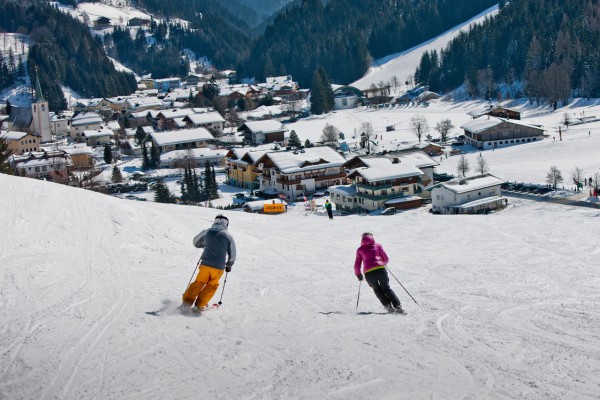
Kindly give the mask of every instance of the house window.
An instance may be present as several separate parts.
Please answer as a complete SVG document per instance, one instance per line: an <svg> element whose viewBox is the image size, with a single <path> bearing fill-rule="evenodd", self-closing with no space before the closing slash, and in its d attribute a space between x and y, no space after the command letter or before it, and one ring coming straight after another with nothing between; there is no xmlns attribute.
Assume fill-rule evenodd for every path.
<svg viewBox="0 0 600 400"><path fill-rule="evenodd" d="M43 166L42 169L42 171L45 171L43 172L47 171L47 167L45 166Z"/></svg>
<svg viewBox="0 0 600 400"><path fill-rule="evenodd" d="M436 199L439 200L440 200L440 195L436 195Z"/></svg>
<svg viewBox="0 0 600 400"><path fill-rule="evenodd" d="M40 167L35 167L35 172L40 172Z"/></svg>

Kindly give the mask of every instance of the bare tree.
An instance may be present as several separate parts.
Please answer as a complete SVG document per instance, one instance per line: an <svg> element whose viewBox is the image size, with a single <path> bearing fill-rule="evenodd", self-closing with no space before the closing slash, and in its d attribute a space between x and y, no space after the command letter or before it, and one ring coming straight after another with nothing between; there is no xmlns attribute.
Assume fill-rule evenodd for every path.
<svg viewBox="0 0 600 400"><path fill-rule="evenodd" d="M394 90L397 90L400 85L400 82L397 76L395 75L391 78L390 82L391 84L394 88Z"/></svg>
<svg viewBox="0 0 600 400"><path fill-rule="evenodd" d="M576 166L572 173L572 177L574 182L577 186L577 191L579 188L578 186L580 182L582 182L582 178L584 177L584 171L581 169L577 167Z"/></svg>
<svg viewBox="0 0 600 400"><path fill-rule="evenodd" d="M360 127L361 135L361 147L363 148L367 147L367 152L369 155L370 151L372 142L372 137L374 133L374 129L373 125L369 122L363 122Z"/></svg>
<svg viewBox="0 0 600 400"><path fill-rule="evenodd" d="M546 182L551 185L555 189L556 189L558 184L562 182L563 182L563 178L561 172L556 166L552 166L547 174L546 178Z"/></svg>
<svg viewBox="0 0 600 400"><path fill-rule="evenodd" d="M411 127L413 132L421 143L422 138L429 130L429 126L427 121L425 117L420 114L416 114L411 120Z"/></svg>
<svg viewBox="0 0 600 400"><path fill-rule="evenodd" d="M477 158L477 165L476 169L479 174L482 175L487 174L489 171L489 165L486 159L481 156Z"/></svg>
<svg viewBox="0 0 600 400"><path fill-rule="evenodd" d="M323 129L321 137L322 142L329 144L335 143L338 141L340 132L339 129L334 126L327 123Z"/></svg>
<svg viewBox="0 0 600 400"><path fill-rule="evenodd" d="M464 178L470 169L470 166L468 161L464 155L461 155L457 166L457 172L459 176Z"/></svg>
<svg viewBox="0 0 600 400"><path fill-rule="evenodd" d="M445 119L438 122L435 129L440 133L442 143L447 141L448 133L455 127L452 123L450 119Z"/></svg>

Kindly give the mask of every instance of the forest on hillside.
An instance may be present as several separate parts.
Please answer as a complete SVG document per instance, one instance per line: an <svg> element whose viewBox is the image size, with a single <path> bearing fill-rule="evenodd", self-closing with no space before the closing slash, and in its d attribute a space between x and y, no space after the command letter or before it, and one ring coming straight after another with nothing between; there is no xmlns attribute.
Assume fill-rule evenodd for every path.
<svg viewBox="0 0 600 400"><path fill-rule="evenodd" d="M494 4L496 0L425 0L416 2L412 0L329 0L325 6L321 0L303 0L300 4L283 10L254 43L247 59L238 68L240 75L262 79L268 75L290 74L304 87L309 85L314 71L319 66L324 67L335 83L349 83L361 77L370 65L371 60L404 50L423 42L468 19Z"/></svg>
<svg viewBox="0 0 600 400"><path fill-rule="evenodd" d="M432 91L446 92L464 84L469 95L486 98L500 98L509 94L501 92L501 84L523 83L523 92L510 94L512 96L526 96L538 102L547 101L554 107L567 101L570 96L600 97L600 80L597 72L600 66L600 0L521 0L510 2L502 2L500 13L495 17L457 37L440 53L425 53L415 74L415 81L429 86Z"/></svg>
<svg viewBox="0 0 600 400"><path fill-rule="evenodd" d="M60 86L62 84L87 97L103 97L121 95L132 93L137 87L134 75L117 71L105 53L102 42L92 36L88 28L68 15L47 4L20 2L0 0L0 29L9 32L16 32L30 35L31 44L28 56L28 70L30 77L35 77L38 70L42 90L49 103L49 107L54 111L65 109L67 105Z"/></svg>

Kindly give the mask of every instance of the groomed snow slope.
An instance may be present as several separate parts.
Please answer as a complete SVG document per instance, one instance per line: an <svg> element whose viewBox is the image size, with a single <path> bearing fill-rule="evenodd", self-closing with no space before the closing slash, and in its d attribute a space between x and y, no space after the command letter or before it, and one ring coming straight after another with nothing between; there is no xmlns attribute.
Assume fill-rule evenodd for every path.
<svg viewBox="0 0 600 400"><path fill-rule="evenodd" d="M190 245L194 233L208 226L218 210L128 201L41 181L0 175L0 226L0 399L284 399L599 399L600 387L600 304L598 267L600 226L597 211L514 201L506 211L486 216L435 216L420 210L388 217L348 216L330 221L322 216L297 213L271 217L229 211L230 230L238 242L239 258L227 282L222 308L194 319L174 314L154 318L143 312L160 308L165 300L170 309L176 306L200 253ZM355 311L358 286L352 267L361 232L371 230L391 255L390 269L420 303L415 305L392 277L392 284L408 312L407 316L383 314L372 291L363 283L358 316Z"/></svg>

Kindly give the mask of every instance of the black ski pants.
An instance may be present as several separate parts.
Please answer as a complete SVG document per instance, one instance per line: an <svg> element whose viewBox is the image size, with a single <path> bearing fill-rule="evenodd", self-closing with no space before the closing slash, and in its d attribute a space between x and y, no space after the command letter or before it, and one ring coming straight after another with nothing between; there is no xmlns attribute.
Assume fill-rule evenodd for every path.
<svg viewBox="0 0 600 400"><path fill-rule="evenodd" d="M372 288L375 294L382 304L386 309L390 304L394 307L397 307L401 305L400 301L389 285L389 280L387 270L384 268L371 271L365 273L365 278L370 287Z"/></svg>

